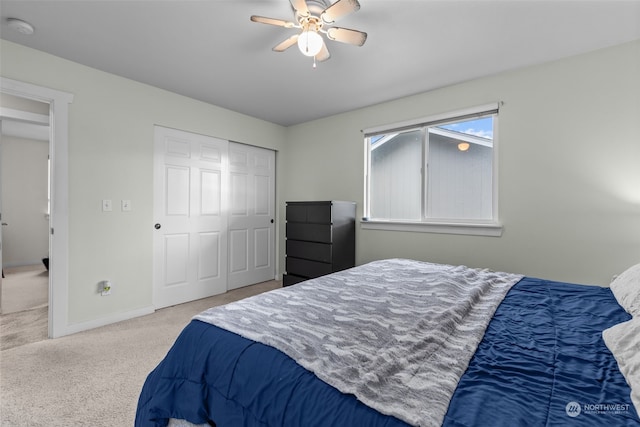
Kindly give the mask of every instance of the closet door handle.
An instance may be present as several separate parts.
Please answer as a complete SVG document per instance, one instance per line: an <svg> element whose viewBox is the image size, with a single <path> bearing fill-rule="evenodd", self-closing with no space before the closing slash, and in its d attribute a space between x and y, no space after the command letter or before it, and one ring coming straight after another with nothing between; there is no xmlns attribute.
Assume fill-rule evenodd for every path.
<svg viewBox="0 0 640 427"><path fill-rule="evenodd" d="M156 223L154 226L155 229L158 230L161 228L161 224L160 223Z"/></svg>

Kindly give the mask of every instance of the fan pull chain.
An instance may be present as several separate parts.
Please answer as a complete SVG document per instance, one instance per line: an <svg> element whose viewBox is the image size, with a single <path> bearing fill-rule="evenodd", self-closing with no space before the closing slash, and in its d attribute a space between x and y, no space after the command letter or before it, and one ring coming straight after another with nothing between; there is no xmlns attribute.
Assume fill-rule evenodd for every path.
<svg viewBox="0 0 640 427"><path fill-rule="evenodd" d="M315 70L316 66L316 56L314 56L313 59L313 67Z"/></svg>

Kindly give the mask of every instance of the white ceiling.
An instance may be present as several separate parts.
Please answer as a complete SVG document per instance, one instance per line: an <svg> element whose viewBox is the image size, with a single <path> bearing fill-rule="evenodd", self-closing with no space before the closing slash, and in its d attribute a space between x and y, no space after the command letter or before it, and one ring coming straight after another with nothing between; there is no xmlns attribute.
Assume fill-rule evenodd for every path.
<svg viewBox="0 0 640 427"><path fill-rule="evenodd" d="M105 0L2 0L0 37L89 66L275 123L288 126L499 72L553 60L633 40L640 39L640 0L535 0L444 0L360 0L361 10L339 20L336 25L368 32L368 39L362 48L331 41L327 43L333 57L313 68L311 59L303 56L295 46L280 54L270 50L296 30L249 22L252 14L289 20L293 18L289 0ZM11 31L6 24L7 17L21 18L36 28L34 35L27 36Z"/></svg>

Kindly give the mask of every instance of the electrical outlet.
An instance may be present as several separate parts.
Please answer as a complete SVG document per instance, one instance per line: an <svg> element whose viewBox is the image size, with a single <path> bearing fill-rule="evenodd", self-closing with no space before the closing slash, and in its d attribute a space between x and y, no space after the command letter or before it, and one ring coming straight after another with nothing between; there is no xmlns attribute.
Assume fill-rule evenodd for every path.
<svg viewBox="0 0 640 427"><path fill-rule="evenodd" d="M112 283L108 280L106 280L101 282L100 281L101 286L101 290L100 292L101 296L107 296L111 294L112 287Z"/></svg>

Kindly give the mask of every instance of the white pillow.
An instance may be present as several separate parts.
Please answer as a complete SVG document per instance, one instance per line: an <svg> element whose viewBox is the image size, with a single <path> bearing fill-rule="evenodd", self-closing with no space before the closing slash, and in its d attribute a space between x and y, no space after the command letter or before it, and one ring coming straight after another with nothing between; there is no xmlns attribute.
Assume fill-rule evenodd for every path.
<svg viewBox="0 0 640 427"><path fill-rule="evenodd" d="M602 335L607 346L614 356L622 373L631 389L631 399L635 407L638 414L640 414L640 317L635 317L628 321L616 325L603 331Z"/></svg>
<svg viewBox="0 0 640 427"><path fill-rule="evenodd" d="M627 312L633 316L640 316L640 263L629 268L619 275L610 285L610 287L617 301Z"/></svg>

